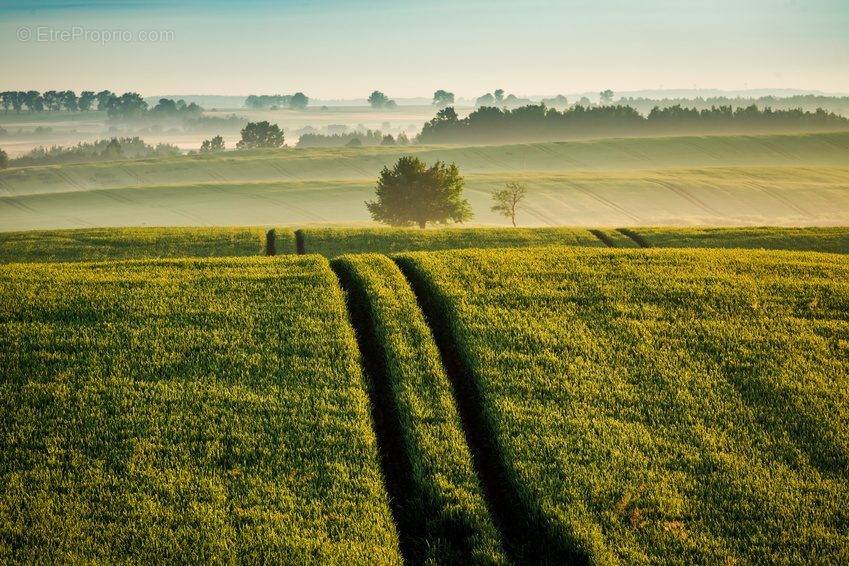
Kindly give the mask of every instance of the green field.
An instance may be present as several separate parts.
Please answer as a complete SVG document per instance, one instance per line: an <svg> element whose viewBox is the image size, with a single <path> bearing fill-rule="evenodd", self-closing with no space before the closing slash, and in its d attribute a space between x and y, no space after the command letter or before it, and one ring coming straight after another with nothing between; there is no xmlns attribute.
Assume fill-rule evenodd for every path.
<svg viewBox="0 0 849 566"><path fill-rule="evenodd" d="M695 248L746 248L829 252L836 253L849 253L849 229L845 228L700 228L687 229L673 228L639 228L634 230L638 234L652 247Z"/></svg>
<svg viewBox="0 0 849 566"><path fill-rule="evenodd" d="M525 182L530 190L525 209L519 215L519 226L756 225L818 226L849 224L849 133L833 134L651 138L489 146L429 146L262 150L144 160L16 168L0 171L0 231L113 226L287 225L368 223L370 219L363 202L371 198L379 170L402 155L415 154L427 162L442 160L457 163L467 180L467 196L475 213L476 225L507 225L508 220L490 211L491 192L509 181Z"/></svg>
<svg viewBox="0 0 849 566"><path fill-rule="evenodd" d="M450 228L425 230L417 229L365 228L340 229L328 228L310 228L296 231L297 236L302 243L303 253L317 253L330 258L346 254L373 253L387 254L406 251L427 251L464 248L497 248L563 245L590 246L604 246L603 242L586 229L570 228L536 228L532 229L510 228L495 229L491 228L467 229Z"/></svg>
<svg viewBox="0 0 849 566"><path fill-rule="evenodd" d="M242 228L119 228L48 231L0 232L0 263L19 262L36 262L165 258L183 257L242 256L265 255L266 229L246 227ZM294 235L291 230L275 229L278 253L294 253Z"/></svg>
<svg viewBox="0 0 849 566"><path fill-rule="evenodd" d="M655 250L615 251L551 247L532 252L472 250L405 255L398 258L435 325L438 341L456 365L454 371L473 413L472 423L490 456L484 472L504 486L501 496L517 516L507 532L514 541L521 541L524 561L560 563L582 557L598 563L839 563L849 559L848 515L844 503L849 493L849 261L845 256L801 253L709 250Z"/></svg>
<svg viewBox="0 0 849 566"><path fill-rule="evenodd" d="M137 261L94 264L24 264L0 266L0 445L0 563L399 563L397 537L383 483L354 333L348 323L342 294L325 259L313 257Z"/></svg>
<svg viewBox="0 0 849 566"><path fill-rule="evenodd" d="M401 522L402 545L407 532L408 555L417 563L440 564L502 564L506 562L499 535L489 515L465 439L450 385L428 326L403 275L388 257L377 255L343 256L333 262L333 266L348 293L349 306L366 360L372 363L365 368L372 377L373 399L377 399L383 413L382 426L389 434L395 468L390 480L398 495L392 499L400 509L396 516Z"/></svg>

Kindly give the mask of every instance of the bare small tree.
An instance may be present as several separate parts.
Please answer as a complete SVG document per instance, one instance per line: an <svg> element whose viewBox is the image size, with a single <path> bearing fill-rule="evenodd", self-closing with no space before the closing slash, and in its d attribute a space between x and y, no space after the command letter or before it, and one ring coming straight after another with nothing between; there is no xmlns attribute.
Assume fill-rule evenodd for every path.
<svg viewBox="0 0 849 566"><path fill-rule="evenodd" d="M492 197L495 204L491 207L492 211L497 212L503 216L511 219L513 227L516 227L516 214L527 194L527 187L523 184L512 182L506 184L504 189L493 191Z"/></svg>

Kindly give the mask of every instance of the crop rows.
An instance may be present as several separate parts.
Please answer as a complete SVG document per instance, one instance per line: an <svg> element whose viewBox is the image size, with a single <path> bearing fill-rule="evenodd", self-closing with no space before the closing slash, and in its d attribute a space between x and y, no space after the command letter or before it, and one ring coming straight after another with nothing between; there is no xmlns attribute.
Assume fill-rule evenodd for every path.
<svg viewBox="0 0 849 566"><path fill-rule="evenodd" d="M770 228L641 228L633 229L653 247L694 248L739 248L829 252L834 253L849 253L849 228L842 227L828 228Z"/></svg>
<svg viewBox="0 0 849 566"><path fill-rule="evenodd" d="M396 533L383 483L356 343L336 279L324 258L280 258L144 261L85 264L0 265L0 511L0 562L197 563L399 563L400 557Z"/></svg>
<svg viewBox="0 0 849 566"><path fill-rule="evenodd" d="M490 437L490 452L497 461L484 471L503 479L505 490L526 523L524 559L557 563L580 557L596 562L779 563L841 562L849 559L848 514L843 503L849 494L849 263L844 256L720 250L642 250L634 252L551 248L533 252L471 250L404 255L397 259L421 297L442 346L457 358L458 380L465 380L478 405L479 428Z"/></svg>

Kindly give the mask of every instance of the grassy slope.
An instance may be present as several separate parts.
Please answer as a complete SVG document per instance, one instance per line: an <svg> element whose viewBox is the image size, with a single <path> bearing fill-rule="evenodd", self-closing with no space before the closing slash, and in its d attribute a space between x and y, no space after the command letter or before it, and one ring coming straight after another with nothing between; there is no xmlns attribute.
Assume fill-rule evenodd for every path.
<svg viewBox="0 0 849 566"><path fill-rule="evenodd" d="M688 229L674 228L640 228L634 230L639 234L653 247L745 248L752 248L849 253L849 228L694 228Z"/></svg>
<svg viewBox="0 0 849 566"><path fill-rule="evenodd" d="M561 245L602 246L602 242L586 229L560 228L545 228L531 229L509 228L505 229L491 228L468 229L456 228L445 228L432 230L380 228L313 228L299 230L306 253L317 253L331 258L345 254L368 253L392 253L406 251L420 251L467 248L519 247Z"/></svg>
<svg viewBox="0 0 849 566"><path fill-rule="evenodd" d="M0 266L0 465L0 562L118 562L386 563L399 561L396 538L382 479L353 332L347 323L342 294L325 260L316 256L308 258L149 261L100 264L23 264Z"/></svg>
<svg viewBox="0 0 849 566"><path fill-rule="evenodd" d="M755 224L816 225L849 223L849 169L845 168L849 147L849 134L817 134L813 135L657 138L474 147L349 148L263 151L149 160L12 169L0 172L0 230L118 225L187 225L292 224L312 222L350 223L369 220L363 202L371 196L379 170L403 154L415 153L429 162L439 159L457 162L467 179L468 193L478 222L503 224L507 221L490 212L490 191L508 181L525 181L531 190L521 225L568 225Z"/></svg>
<svg viewBox="0 0 849 566"><path fill-rule="evenodd" d="M843 503L849 495L849 260L845 256L781 252L649 250L636 252L563 248L539 250L533 254L471 250L402 256L399 261L419 288L425 289L437 319L449 317L445 327L477 392L494 449L540 540L534 551L556 561L575 548L599 562L839 562L849 560L849 513Z"/></svg>
<svg viewBox="0 0 849 566"><path fill-rule="evenodd" d="M415 560L433 564L489 564L506 562L499 536L490 518L474 471L450 385L441 363L438 351L414 296L402 274L390 259L378 254L341 257L332 263L349 294L349 306L360 333L360 341L366 348L364 354L372 358L373 399L378 398L387 416L385 426L400 431L396 458L397 474L407 476L396 480L402 492L397 502L404 525L398 529L411 538Z"/></svg>
<svg viewBox="0 0 849 566"><path fill-rule="evenodd" d="M119 259L144 259L153 258L231 256L253 256L265 254L265 230L257 227L234 228L121 228L48 231L33 231L0 233L0 263L19 262L72 261ZM277 229L277 253L294 253L294 235L291 230Z"/></svg>

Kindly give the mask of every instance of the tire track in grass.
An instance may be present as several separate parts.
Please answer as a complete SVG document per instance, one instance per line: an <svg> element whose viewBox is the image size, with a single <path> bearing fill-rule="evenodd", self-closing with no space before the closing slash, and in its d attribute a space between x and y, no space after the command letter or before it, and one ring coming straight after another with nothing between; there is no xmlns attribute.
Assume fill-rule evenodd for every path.
<svg viewBox="0 0 849 566"><path fill-rule="evenodd" d="M373 412L387 487L405 560L413 564L504 564L509 562L502 549L498 533L487 510L464 438L450 383L439 361L439 353L412 291L394 262L385 256L372 254L337 258L331 264L346 295L346 302L359 347Z"/></svg>
<svg viewBox="0 0 849 566"><path fill-rule="evenodd" d="M627 237L634 241L639 247L644 248L648 248L652 247L650 243L640 234L633 230L626 228L617 228L617 231Z"/></svg>
<svg viewBox="0 0 849 566"><path fill-rule="evenodd" d="M588 231L595 236L607 246L613 248L617 247L611 238L600 229L591 229Z"/></svg>
<svg viewBox="0 0 849 566"><path fill-rule="evenodd" d="M414 492L412 464L405 456L397 406L393 403L385 368L377 351L377 339L368 322L369 315L364 298L359 295L344 270L337 264L333 268L339 284L346 296L346 305L350 322L355 332L355 336L360 354L360 363L367 387L372 423L377 443L384 485L389 497L390 507L398 536L400 549L405 564L419 564L415 540L417 528L409 520L416 514L405 509L410 494Z"/></svg>
<svg viewBox="0 0 849 566"><path fill-rule="evenodd" d="M502 449L497 442L493 424L486 414L480 389L470 369L464 362L459 349L457 337L452 334L449 309L438 298L436 291L410 260L402 256L393 258L413 291L437 344L443 364L453 388L467 443L472 454L474 467L481 484L495 523L502 535L506 553L518 564L589 564L589 558L578 550L565 544L561 538L555 535L540 513L529 506L521 496L519 486L511 479Z"/></svg>

